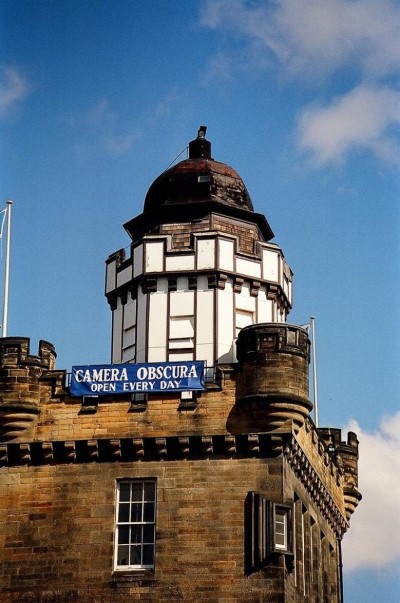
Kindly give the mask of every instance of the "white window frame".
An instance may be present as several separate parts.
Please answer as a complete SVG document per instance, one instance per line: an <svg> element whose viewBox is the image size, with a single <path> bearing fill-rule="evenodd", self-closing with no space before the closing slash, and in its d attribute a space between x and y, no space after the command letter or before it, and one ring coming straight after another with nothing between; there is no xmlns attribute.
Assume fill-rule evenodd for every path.
<svg viewBox="0 0 400 603"><path fill-rule="evenodd" d="M155 479L122 479L117 481L116 494L115 532L114 555L114 571L122 571L153 570L155 566L155 541L157 485Z"/></svg>
<svg viewBox="0 0 400 603"><path fill-rule="evenodd" d="M291 554L293 553L293 535L294 527L292 506L288 505L274 503L272 507L273 543L273 552Z"/></svg>
<svg viewBox="0 0 400 603"><path fill-rule="evenodd" d="M287 514L287 510L279 506L275 506L274 509L274 549L279 550L286 551L288 548L288 535Z"/></svg>

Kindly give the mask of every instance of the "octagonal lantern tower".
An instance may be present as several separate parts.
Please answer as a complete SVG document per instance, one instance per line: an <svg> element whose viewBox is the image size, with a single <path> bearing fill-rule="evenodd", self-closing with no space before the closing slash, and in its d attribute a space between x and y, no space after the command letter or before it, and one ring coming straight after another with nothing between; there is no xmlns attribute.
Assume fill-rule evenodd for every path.
<svg viewBox="0 0 400 603"><path fill-rule="evenodd" d="M127 222L125 228L131 239L130 252L120 249L107 259L106 294L112 310L112 363L190 360L204 360L208 366L236 361L235 341L240 330L249 325L269 322L284 323L292 305L292 273L279 246L271 242L274 235L265 217L255 212L248 192L239 174L232 167L211 158L211 143L205 137L206 127L200 126L197 138L189 143L189 157L162 173L151 185L145 199L143 213Z"/></svg>

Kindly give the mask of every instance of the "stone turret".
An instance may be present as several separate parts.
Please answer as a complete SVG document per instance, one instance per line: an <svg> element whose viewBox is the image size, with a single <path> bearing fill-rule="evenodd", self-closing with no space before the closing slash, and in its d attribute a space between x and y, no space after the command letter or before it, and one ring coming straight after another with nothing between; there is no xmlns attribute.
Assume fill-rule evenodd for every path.
<svg viewBox="0 0 400 603"><path fill-rule="evenodd" d="M346 515L348 521L358 505L362 497L358 489L358 462L359 454L358 452L359 442L354 432L349 432L347 438L347 442L341 440L341 430L332 428L321 428L317 430L327 445L329 450L334 456L338 465L340 466L344 473L344 496Z"/></svg>
<svg viewBox="0 0 400 603"><path fill-rule="evenodd" d="M249 410L261 413L266 429L271 430L281 428L285 423L292 422L296 433L302 425L313 407L308 397L309 379L308 372L310 353L310 343L306 330L297 326L286 324L267 323L248 326L240 331L237 341L237 356L239 363L239 369L237 381L237 400L240 405L247 405Z"/></svg>
<svg viewBox="0 0 400 603"><path fill-rule="evenodd" d="M54 369L55 365L56 352L52 344L42 340L39 343L39 355L30 355L30 338L18 337L9 337L0 339L0 441L7 441L17 438L26 432L29 428L33 426L40 412L41 407L40 378L46 372Z"/></svg>

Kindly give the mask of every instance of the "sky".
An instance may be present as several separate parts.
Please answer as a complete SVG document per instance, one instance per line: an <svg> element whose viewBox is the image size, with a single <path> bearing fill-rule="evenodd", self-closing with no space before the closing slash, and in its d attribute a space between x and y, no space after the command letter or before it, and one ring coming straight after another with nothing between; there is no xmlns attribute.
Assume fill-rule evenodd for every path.
<svg viewBox="0 0 400 603"><path fill-rule="evenodd" d="M196 136L199 125L207 125L214 158L234 167L245 181L256 211L265 214L294 274L294 306L288 321L302 325L315 315L320 425L355 430L360 440L360 489L364 496L344 540L345 603L397 603L400 599L399 478L400 413L398 404L400 345L400 207L400 4L398 0L60 0L0 0L0 209L13 199L8 335L30 337L33 355L41 338L54 344L58 353L57 368L71 370L72 365L110 362L111 314L104 296L104 262L111 253L130 244L122 225L142 211L144 198L152 181L177 158L185 159L187 143ZM0 275L3 283L5 244L3 236Z"/></svg>

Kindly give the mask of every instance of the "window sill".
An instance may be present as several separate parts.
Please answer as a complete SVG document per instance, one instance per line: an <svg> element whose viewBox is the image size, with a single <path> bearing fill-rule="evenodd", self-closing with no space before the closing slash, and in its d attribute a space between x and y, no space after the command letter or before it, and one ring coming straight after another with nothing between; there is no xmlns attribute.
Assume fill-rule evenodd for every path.
<svg viewBox="0 0 400 603"><path fill-rule="evenodd" d="M147 586L155 584L155 570L137 569L133 569L131 570L118 570L114 571L112 575L112 579L111 583L114 588L118 588L129 587L133 583L138 586L143 585Z"/></svg>

